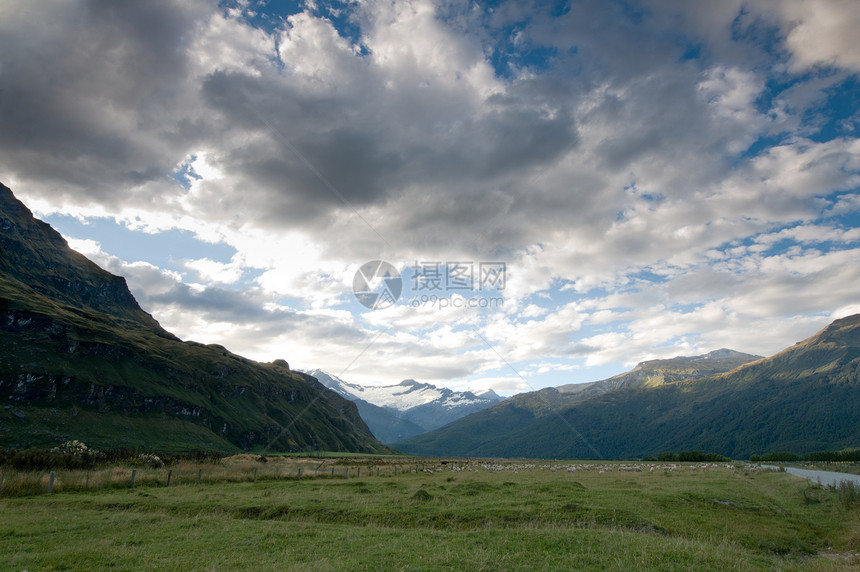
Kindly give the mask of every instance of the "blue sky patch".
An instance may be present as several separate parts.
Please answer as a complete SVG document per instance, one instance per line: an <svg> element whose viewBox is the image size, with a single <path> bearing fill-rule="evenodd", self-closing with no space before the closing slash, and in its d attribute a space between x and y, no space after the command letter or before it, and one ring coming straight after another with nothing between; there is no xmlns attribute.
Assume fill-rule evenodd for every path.
<svg viewBox="0 0 860 572"><path fill-rule="evenodd" d="M196 259L207 258L217 262L228 263L237 250L223 243L214 244L199 240L189 231L173 229L152 234L140 231L132 230L110 218L93 217L84 222L75 217L57 214L51 214L43 219L64 236L71 238L93 240L100 243L102 250L127 262L144 261L159 267L180 270L179 261L186 259Z"/></svg>

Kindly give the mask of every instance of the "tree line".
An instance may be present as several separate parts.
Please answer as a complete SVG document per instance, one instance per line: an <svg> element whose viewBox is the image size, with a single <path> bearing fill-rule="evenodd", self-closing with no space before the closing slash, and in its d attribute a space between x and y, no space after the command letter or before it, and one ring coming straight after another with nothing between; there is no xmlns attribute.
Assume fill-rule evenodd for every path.
<svg viewBox="0 0 860 572"><path fill-rule="evenodd" d="M799 455L792 452L772 452L760 455L751 455L749 461L754 462L860 462L860 449L847 449L839 451L820 451Z"/></svg>

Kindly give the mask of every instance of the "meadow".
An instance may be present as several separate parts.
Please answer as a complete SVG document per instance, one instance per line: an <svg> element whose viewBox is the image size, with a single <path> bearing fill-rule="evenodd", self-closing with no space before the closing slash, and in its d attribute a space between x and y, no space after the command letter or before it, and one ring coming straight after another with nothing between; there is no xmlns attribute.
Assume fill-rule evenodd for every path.
<svg viewBox="0 0 860 572"><path fill-rule="evenodd" d="M89 471L56 471L51 495L46 474L4 471L0 486L0 568L24 570L100 569L171 570L277 569L306 570L505 570L566 569L749 570L753 569L822 570L856 569L860 561L860 504L831 489L782 473L739 464L634 463L412 459L400 457L263 457L242 455L210 463L183 463L170 467L110 467Z"/></svg>

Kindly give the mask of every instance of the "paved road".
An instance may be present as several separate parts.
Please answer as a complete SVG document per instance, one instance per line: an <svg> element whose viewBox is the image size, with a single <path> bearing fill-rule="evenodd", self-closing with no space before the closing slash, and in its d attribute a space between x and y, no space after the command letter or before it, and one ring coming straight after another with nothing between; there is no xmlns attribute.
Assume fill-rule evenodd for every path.
<svg viewBox="0 0 860 572"><path fill-rule="evenodd" d="M793 475L807 479L825 486L834 485L834 486L843 481L853 481L856 485L860 485L860 475L826 471L802 469L791 467L786 467L785 471ZM765 465L761 465L764 467L779 470L780 467Z"/></svg>

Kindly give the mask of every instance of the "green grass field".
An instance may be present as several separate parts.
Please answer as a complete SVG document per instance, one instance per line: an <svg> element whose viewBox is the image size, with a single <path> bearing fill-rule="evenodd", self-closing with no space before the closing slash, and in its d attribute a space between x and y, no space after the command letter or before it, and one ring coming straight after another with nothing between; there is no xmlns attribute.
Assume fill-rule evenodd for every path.
<svg viewBox="0 0 860 572"><path fill-rule="evenodd" d="M391 458L320 459L270 458L266 464L249 455L214 464L138 470L135 488L129 488L129 469L114 468L90 473L81 487L82 473L57 473L53 495L45 493L46 476L4 474L0 502L0 570L118 569L389 570L666 569L743 570L762 569L838 570L860 565L860 507L840 502L839 494L783 473L698 465L600 463L452 461L442 466L439 460ZM168 469L174 481L165 487Z"/></svg>

